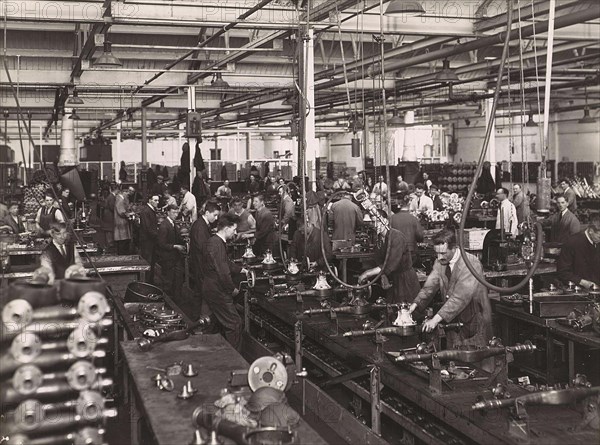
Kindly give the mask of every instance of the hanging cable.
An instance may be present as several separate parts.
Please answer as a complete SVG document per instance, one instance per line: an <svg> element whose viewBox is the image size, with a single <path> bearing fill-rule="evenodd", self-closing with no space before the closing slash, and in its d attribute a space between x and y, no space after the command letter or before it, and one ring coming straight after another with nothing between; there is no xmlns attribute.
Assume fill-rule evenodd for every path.
<svg viewBox="0 0 600 445"><path fill-rule="evenodd" d="M525 116L524 115L526 105L525 94L524 74L523 51L523 45L521 29L521 11L520 0L517 0L518 21L519 49L519 57L520 79L521 117ZM529 183L528 178L528 170L526 160L527 155L524 137L524 126L521 120L520 130L521 152L522 172L521 177L523 185L523 190L525 190L525 185Z"/></svg>
<svg viewBox="0 0 600 445"><path fill-rule="evenodd" d="M508 293L516 292L526 285L537 269L542 256L543 244L543 230L540 223L535 223L536 231L536 247L533 263L527 274L521 282L514 286L506 288L494 285L486 281L485 276L479 274L468 259L464 245L464 232L467 218L471 202L476 189L477 180L481 173L488 147L500 92L502 77L509 47L512 24L513 10L511 4L511 0L507 0L507 29L504 42L502 54L499 66L491 109L483 144L478 163L463 209L459 226L458 235L458 246L465 264L473 276L482 284L489 289L499 292Z"/></svg>
<svg viewBox="0 0 600 445"><path fill-rule="evenodd" d="M537 109L538 115L542 115L541 112L540 85L539 72L537 50L536 30L535 29L536 25L535 10L535 0L531 0L532 26L533 32L532 36L533 42L534 60L536 87ZM542 154L542 158L544 158L543 153L545 149L545 136L543 131L539 131L540 147ZM551 53L549 51L546 57L551 57Z"/></svg>

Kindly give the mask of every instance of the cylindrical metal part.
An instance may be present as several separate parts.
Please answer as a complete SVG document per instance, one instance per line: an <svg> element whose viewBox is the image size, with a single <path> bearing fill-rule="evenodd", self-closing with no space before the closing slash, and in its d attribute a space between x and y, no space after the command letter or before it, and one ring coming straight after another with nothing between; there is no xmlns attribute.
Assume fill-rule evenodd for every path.
<svg viewBox="0 0 600 445"><path fill-rule="evenodd" d="M537 181L536 194L536 212L541 213L548 214L551 204L551 193L552 189L551 184L551 178L542 177L540 176Z"/></svg>
<svg viewBox="0 0 600 445"><path fill-rule="evenodd" d="M58 368L61 369L71 365L81 358L69 353L55 353L45 353L40 355L29 363L36 366L45 372L45 371ZM11 356L8 354L0 359L0 379L4 379L13 374L22 364L18 362ZM106 357L106 352L102 350L98 350L89 355L90 357L96 359Z"/></svg>

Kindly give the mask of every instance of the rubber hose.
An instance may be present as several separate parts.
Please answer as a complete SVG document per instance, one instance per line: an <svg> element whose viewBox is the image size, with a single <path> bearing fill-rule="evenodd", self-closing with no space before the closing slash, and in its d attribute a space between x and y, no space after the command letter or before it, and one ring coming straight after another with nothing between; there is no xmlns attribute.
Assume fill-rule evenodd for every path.
<svg viewBox="0 0 600 445"><path fill-rule="evenodd" d="M515 292L519 290L526 285L537 269L542 256L543 242L543 230L540 223L535 224L537 237L536 242L536 249L532 266L523 280L514 286L506 288L494 285L486 281L485 276L479 275L467 257L464 245L464 232L468 213L471 201L475 192L477 181L481 173L485 156L487 152L499 96L501 88L502 78L510 41L510 31L512 27L513 17L513 9L511 5L511 0L507 0L507 33L504 41L503 50L497 76L496 84L490 112L490 118L487 125L486 132L476 171L473 178L464 206L458 232L458 246L466 266L476 279L488 289L507 294Z"/></svg>

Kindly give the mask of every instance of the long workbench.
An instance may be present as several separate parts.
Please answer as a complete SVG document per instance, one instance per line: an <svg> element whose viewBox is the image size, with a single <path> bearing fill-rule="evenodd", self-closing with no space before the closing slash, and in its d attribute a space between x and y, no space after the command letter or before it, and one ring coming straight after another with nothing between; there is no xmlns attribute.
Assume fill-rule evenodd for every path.
<svg viewBox="0 0 600 445"><path fill-rule="evenodd" d="M124 341L119 344L127 366L129 382L128 391L130 407L131 435L130 441L132 445L142 444L146 445L155 444L163 445L190 444L195 428L192 423L192 413L196 407L201 406L211 412L215 412L214 401L220 398L222 389L228 387L231 371L248 370L249 364L219 335L194 335L185 340L155 345L151 351L141 353L135 341ZM199 374L195 377L188 378L181 375L172 377L176 388L171 392L160 391L151 379L158 371L149 367L162 368L179 361L192 364ZM302 418L296 429L300 443L319 445L327 443ZM191 399L183 400L177 398L177 394L188 379L199 392Z"/></svg>
<svg viewBox="0 0 600 445"><path fill-rule="evenodd" d="M319 362L311 351L310 342L329 352L329 357L320 360L319 369L333 368L336 363L353 364L342 372L348 372L375 363L380 371L382 385L400 396L409 406L396 410L393 403L383 403L382 414L391 418L426 443L516 443L508 435L508 410L500 410L483 415L470 409L479 394L491 399L490 389L484 387L481 381L451 382L452 390L445 390L442 395L435 395L429 390L428 381L407 368L392 363L386 359L376 363L374 359L375 347L372 338L362 337L351 340L341 335L344 331L359 329L363 321L350 316L338 315L337 323L328 319L328 315L297 316L298 303L292 298L270 301L256 294L257 300L251 307L253 324L262 330L271 331L290 347L294 346L294 325L301 320L302 332L307 340L304 350L304 360ZM532 443L537 444L592 443L597 437L593 431L574 433L568 429L581 422L581 415L571 407L528 407L531 428L534 432ZM383 344L386 352L416 345L417 338L392 338ZM513 398L527 394L526 390L510 383L508 390ZM304 298L303 309L320 306L317 299ZM444 424L445 431L437 434L431 424ZM414 427L415 422L423 428ZM429 415L439 420L432 421Z"/></svg>

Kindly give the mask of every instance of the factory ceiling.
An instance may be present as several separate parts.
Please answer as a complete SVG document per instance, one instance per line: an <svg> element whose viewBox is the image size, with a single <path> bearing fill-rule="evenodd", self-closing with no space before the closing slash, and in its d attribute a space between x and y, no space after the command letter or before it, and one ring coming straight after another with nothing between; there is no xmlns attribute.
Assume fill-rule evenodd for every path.
<svg viewBox="0 0 600 445"><path fill-rule="evenodd" d="M2 3L2 65L0 73L0 94L4 123L0 130L12 138L19 135L18 104L35 138L58 131L63 110L77 109L77 134L112 130L120 123L139 135L141 107L146 107L151 133L175 134L188 108L187 86L196 85L196 106L206 127L221 130L252 126L287 126L297 113L298 47L306 33L307 23L313 30L316 125L345 127L355 113L376 118L382 115L381 87L385 87L388 118L414 108L420 121L461 117L478 113L494 82L506 28L506 2L493 0L419 1L425 11L424 15L392 17L381 14L379 0L318 0L301 4L284 0L239 2L230 0L140 1L23 1ZM557 0L554 38L551 106L554 110L582 104L586 96L594 114L600 101L598 83L600 51L600 3L593 0ZM539 110L539 95L543 95L548 36L549 0L511 1L515 11L509 61L501 95L500 112L522 113ZM118 66L98 66L107 41ZM440 77L445 59L453 81ZM73 104L73 93L84 103Z"/></svg>

